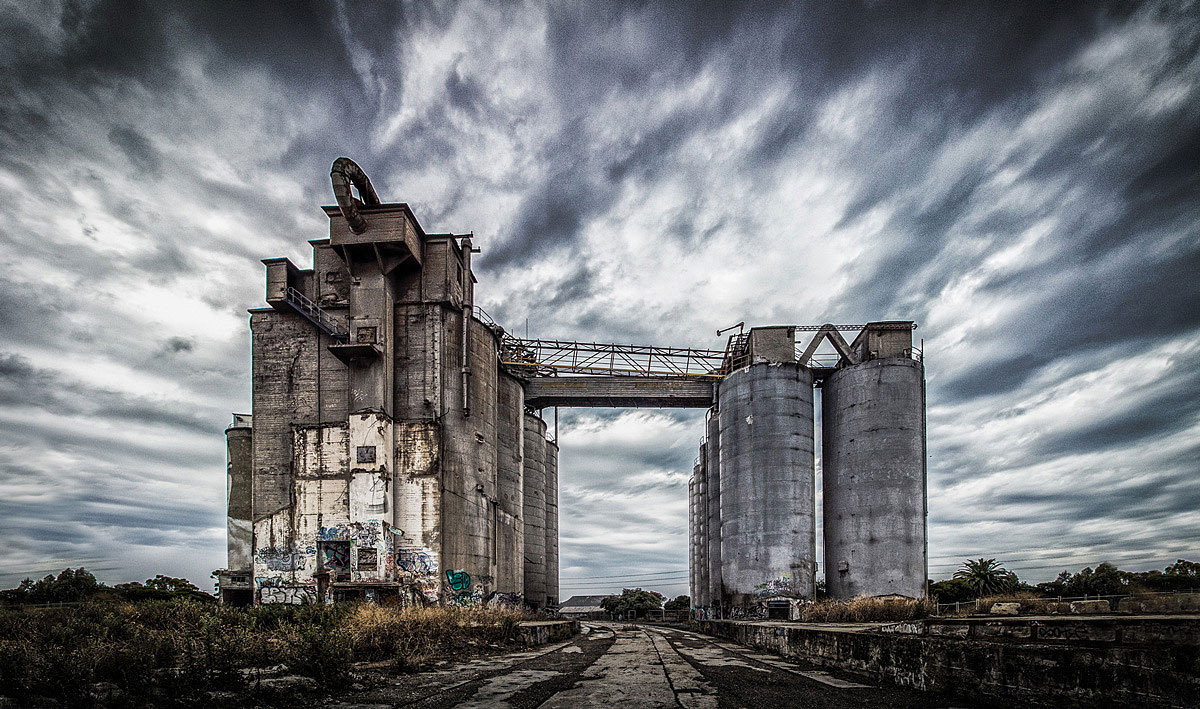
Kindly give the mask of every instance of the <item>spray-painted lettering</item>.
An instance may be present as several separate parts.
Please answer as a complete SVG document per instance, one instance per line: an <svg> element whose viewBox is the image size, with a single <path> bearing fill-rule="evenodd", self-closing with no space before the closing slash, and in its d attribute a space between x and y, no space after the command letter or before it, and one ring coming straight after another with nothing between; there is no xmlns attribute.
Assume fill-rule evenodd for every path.
<svg viewBox="0 0 1200 709"><path fill-rule="evenodd" d="M470 587L471 579L468 573L463 570L446 570L447 581L451 589L455 591L465 591Z"/></svg>

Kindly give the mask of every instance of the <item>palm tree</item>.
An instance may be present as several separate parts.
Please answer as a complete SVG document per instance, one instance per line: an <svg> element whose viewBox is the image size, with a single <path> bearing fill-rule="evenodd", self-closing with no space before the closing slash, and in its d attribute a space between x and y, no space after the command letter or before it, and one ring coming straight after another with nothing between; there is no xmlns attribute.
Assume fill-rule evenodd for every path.
<svg viewBox="0 0 1200 709"><path fill-rule="evenodd" d="M994 559L985 559L981 558L976 560L970 559L966 560L954 574L952 578L964 580L971 589L980 597L1004 591L1012 585L1014 575Z"/></svg>

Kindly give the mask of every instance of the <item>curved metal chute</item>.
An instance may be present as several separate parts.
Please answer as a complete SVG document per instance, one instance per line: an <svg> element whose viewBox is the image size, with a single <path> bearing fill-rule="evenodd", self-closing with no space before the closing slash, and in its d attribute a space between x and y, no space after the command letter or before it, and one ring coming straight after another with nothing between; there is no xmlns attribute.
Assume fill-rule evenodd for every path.
<svg viewBox="0 0 1200 709"><path fill-rule="evenodd" d="M352 232L358 234L365 232L368 225L358 209L362 206L380 205L380 200L365 172L352 160L346 157L338 157L331 166L331 178L334 194L340 210L347 221ZM356 188L362 200L355 198L351 191L351 184Z"/></svg>

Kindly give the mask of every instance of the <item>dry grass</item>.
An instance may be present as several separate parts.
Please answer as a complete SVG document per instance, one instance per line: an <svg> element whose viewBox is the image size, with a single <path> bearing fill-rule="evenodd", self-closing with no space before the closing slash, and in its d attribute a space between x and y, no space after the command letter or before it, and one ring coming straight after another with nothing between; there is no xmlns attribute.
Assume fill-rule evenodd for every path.
<svg viewBox="0 0 1200 709"><path fill-rule="evenodd" d="M313 677L331 689L348 683L355 661L392 661L399 670L415 667L433 659L468 654L513 642L519 635L519 623L528 617L519 611L477 608L407 608L358 605L244 608L220 608L188 601L152 601L136 603L100 602L57 608L0 608L0 694L23 700L38 696L51 697L70 707L97 705L93 695L96 683L115 685L128 706L167 705L212 704L203 700L204 691L222 689L239 691L252 689L243 670L284 664L289 672Z"/></svg>
<svg viewBox="0 0 1200 709"><path fill-rule="evenodd" d="M863 596L846 601L834 600L825 600L801 606L799 620L803 622L848 622L899 621L914 620L928 617L934 610L934 602L927 599L914 599L902 597L867 597Z"/></svg>

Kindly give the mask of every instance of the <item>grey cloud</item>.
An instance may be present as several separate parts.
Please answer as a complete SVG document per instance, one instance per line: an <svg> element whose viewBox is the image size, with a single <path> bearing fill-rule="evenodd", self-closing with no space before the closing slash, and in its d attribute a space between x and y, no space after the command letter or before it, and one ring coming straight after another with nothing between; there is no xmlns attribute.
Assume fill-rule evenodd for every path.
<svg viewBox="0 0 1200 709"><path fill-rule="evenodd" d="M108 137L111 142L120 149L131 163L137 170L150 176L157 176L161 170L161 157L159 153L141 133L129 126L116 126L109 131Z"/></svg>

